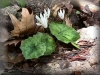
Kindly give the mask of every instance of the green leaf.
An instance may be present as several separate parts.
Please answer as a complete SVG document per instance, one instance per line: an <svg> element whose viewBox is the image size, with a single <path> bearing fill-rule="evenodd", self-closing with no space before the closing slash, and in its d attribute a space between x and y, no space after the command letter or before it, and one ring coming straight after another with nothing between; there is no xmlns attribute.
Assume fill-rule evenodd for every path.
<svg viewBox="0 0 100 75"><path fill-rule="evenodd" d="M80 11L76 11L76 14L80 14L81 12Z"/></svg>
<svg viewBox="0 0 100 75"><path fill-rule="evenodd" d="M9 6L12 0L0 0L0 8L3 8Z"/></svg>
<svg viewBox="0 0 100 75"><path fill-rule="evenodd" d="M8 6L12 3L10 2L13 2L13 0L0 0L0 8L3 8ZM14 0L17 2L23 7L25 7L26 1L27 0Z"/></svg>
<svg viewBox="0 0 100 75"><path fill-rule="evenodd" d="M73 28L72 27L65 25L67 24L59 23L51 22L49 26L51 33L59 40L65 43L69 43L72 42L73 43L79 39L80 37L79 33ZM74 46L76 46L75 44Z"/></svg>
<svg viewBox="0 0 100 75"><path fill-rule="evenodd" d="M41 56L45 55L49 55L53 52L55 51L56 45L52 37L45 33L42 33L38 32L37 34L32 37L30 37L22 42L21 46L20 47L21 51L22 49L22 54L24 55L25 59L39 58Z"/></svg>
<svg viewBox="0 0 100 75"><path fill-rule="evenodd" d="M74 46L79 49L80 48L79 45L78 45L75 43L71 42L73 46Z"/></svg>
<svg viewBox="0 0 100 75"><path fill-rule="evenodd" d="M20 7L25 7L26 4L26 0L15 0L22 6Z"/></svg>

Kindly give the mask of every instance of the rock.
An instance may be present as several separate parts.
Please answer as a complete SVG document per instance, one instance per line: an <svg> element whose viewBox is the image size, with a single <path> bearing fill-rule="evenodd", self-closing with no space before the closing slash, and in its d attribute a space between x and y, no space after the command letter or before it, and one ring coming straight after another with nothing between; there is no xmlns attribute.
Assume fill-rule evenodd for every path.
<svg viewBox="0 0 100 75"><path fill-rule="evenodd" d="M4 71L4 70L0 70L0 75L5 72Z"/></svg>
<svg viewBox="0 0 100 75"><path fill-rule="evenodd" d="M10 35L9 31L13 29L13 27L9 18L8 19L8 14L14 14L14 15L18 12L16 11L20 9L20 7L16 5L12 6L9 6L5 8L0 9L0 42L6 42L4 41L8 40L9 36L10 37L9 33Z"/></svg>
<svg viewBox="0 0 100 75"><path fill-rule="evenodd" d="M98 75L100 74L99 71L100 64L97 63L100 63L100 58L99 60L100 54L99 50L100 52L99 45L100 45L99 40L100 42L99 38L100 38L98 35L100 31L99 28L100 30L100 28L95 26L91 26L89 27L80 29L78 32L80 33L81 37L78 41L83 40L90 41L91 43L91 40L95 41L95 43L96 45L92 47L90 51L88 56L87 57L88 59L84 61L74 61L70 62L70 65L67 61L67 59L64 60L66 61L62 60L53 61L53 62L51 61L56 59L49 60L51 58L47 58L48 60L41 61L43 62L41 63L37 63L32 70L34 72L31 72L35 75L39 75L37 74L44 75L50 75L48 74L53 75L72 75L70 74L74 71L81 71L82 75L95 75L99 74ZM0 9L0 10L2 14L7 16L9 14L7 13L16 14L16 11L21 7L19 7L15 5L15 6L10 7L12 6L10 6L6 8L2 9ZM13 74L14 75L16 73L18 75L18 72L20 75L20 73L18 70L17 72L11 73L7 73L4 75L9 75ZM2 50L2 46L0 46L0 50ZM26 0L29 1L36 1L34 0ZM13 67L11 64L10 69ZM47 0L44 0L44 4L45 2ZM48 61L49 62L44 62L44 61ZM93 66L90 65L92 64ZM42 1L41 3L43 3ZM34 5L34 2L33 3ZM99 65L96 65L97 64Z"/></svg>
<svg viewBox="0 0 100 75"><path fill-rule="evenodd" d="M79 29L78 31L80 35L80 39L78 40L77 41L77 42L81 40L90 41L88 42L93 42L96 38L100 38L100 33L99 35L100 29L100 27L96 25L92 26L90 26L86 28Z"/></svg>
<svg viewBox="0 0 100 75"><path fill-rule="evenodd" d="M4 61L0 60L0 70L4 70L5 68L3 64L3 62Z"/></svg>
<svg viewBox="0 0 100 75"><path fill-rule="evenodd" d="M87 59L90 64L92 65L100 63L100 57L99 59L100 55L100 46L99 48L100 44L100 38L98 39L96 39L95 42L95 46L92 47L90 51Z"/></svg>
<svg viewBox="0 0 100 75"><path fill-rule="evenodd" d="M88 65L86 63L84 67L85 68L88 66L88 70L91 69L93 70L89 70L94 74L92 75L96 75L100 74L100 72L98 71L100 68L100 57L99 59L100 55L100 46L99 48L100 44L100 33L99 35L100 31L100 27L96 25L92 26L90 26L86 28L83 28L77 31L80 33L80 38L77 42L77 43L82 40L87 41L88 41L94 44L95 45L91 47L88 55L87 56L87 61ZM92 73L87 72L87 69L84 73L84 75L90 74L89 75ZM78 69L80 68L75 68ZM90 65L90 69L89 67Z"/></svg>
<svg viewBox="0 0 100 75"><path fill-rule="evenodd" d="M14 14L18 13L17 12L18 9L19 11L20 7L16 5L13 6L9 6L5 8L0 9L0 13L1 11L3 15Z"/></svg>
<svg viewBox="0 0 100 75"><path fill-rule="evenodd" d="M1 26L0 31L0 42L4 42L7 41L10 36L9 34L10 34L7 30L6 28L2 28Z"/></svg>

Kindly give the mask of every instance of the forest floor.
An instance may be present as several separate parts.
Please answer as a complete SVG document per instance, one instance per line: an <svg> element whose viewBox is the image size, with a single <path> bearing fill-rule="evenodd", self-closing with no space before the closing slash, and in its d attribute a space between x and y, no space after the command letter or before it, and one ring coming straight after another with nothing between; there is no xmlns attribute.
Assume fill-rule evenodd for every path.
<svg viewBox="0 0 100 75"><path fill-rule="evenodd" d="M43 0L27 0L26 4L26 8L27 7L31 8L34 14L35 15L39 15L39 13L44 11L44 9L49 8L51 11L50 21L61 22L62 22L62 20L57 16L57 12L58 12L60 8L65 10L66 11L65 14L67 15L63 21L66 22L66 24L72 24L72 26L80 35L80 39L79 39L75 42L81 47L78 49L76 48L69 43L70 44L66 44L60 41L57 41L55 38L57 46L55 52L48 56L42 56L37 59L26 60L23 56L20 49L19 48L20 43L17 43L16 41L16 37L10 38L10 42L8 41L9 37L11 37L10 33L13 29L14 28L10 18L8 15L8 13L12 14L16 16L20 19L17 11L21 8L20 5L13 4L12 6L9 6L5 8L0 8L0 75L24 75L22 74L29 75L100 75L100 46L100 10L98 10L94 7L92 10L91 6L96 4L97 8L100 8L100 2L99 0L83 0L86 1L83 3L80 1L84 1L82 0L80 0L78 3L80 4L75 4L72 0L68 0L68 4L66 1L67 0ZM79 0L73 0L77 2ZM84 6L85 2L88 3L85 5ZM15 39L15 41L11 41L14 39ZM36 24L36 20L35 18L35 22ZM38 30L35 31L39 31L39 28ZM77 12L78 10L78 14ZM16 47L15 45L16 43Z"/></svg>

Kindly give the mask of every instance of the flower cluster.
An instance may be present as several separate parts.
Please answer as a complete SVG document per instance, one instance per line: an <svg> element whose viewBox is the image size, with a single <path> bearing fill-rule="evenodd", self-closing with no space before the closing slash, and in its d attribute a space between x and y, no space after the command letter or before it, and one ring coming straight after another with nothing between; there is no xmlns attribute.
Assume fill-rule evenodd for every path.
<svg viewBox="0 0 100 75"><path fill-rule="evenodd" d="M40 23L35 23L39 26L43 26L45 28L49 27L48 26L48 19L50 15L50 11L49 7L46 11L44 8L44 14L40 13L40 16L37 16L36 14L36 18L39 22ZM58 16L62 19L64 19L65 12L64 8L62 11L61 8L59 12L58 10Z"/></svg>
<svg viewBox="0 0 100 75"><path fill-rule="evenodd" d="M44 12L43 16L41 12L40 15L40 17L36 15L36 19L41 23L36 23L37 25L42 26L45 28L49 27L48 26L48 19L50 15L50 9L47 9L47 12L44 8Z"/></svg>
<svg viewBox="0 0 100 75"><path fill-rule="evenodd" d="M62 19L64 19L65 12L64 8L62 11L61 8L59 12L58 10L58 16Z"/></svg>

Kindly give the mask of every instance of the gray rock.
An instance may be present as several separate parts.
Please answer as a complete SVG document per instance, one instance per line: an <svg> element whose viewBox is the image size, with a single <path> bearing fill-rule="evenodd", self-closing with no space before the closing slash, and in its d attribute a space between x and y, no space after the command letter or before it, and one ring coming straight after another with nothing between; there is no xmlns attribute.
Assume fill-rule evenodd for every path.
<svg viewBox="0 0 100 75"><path fill-rule="evenodd" d="M19 11L20 7L16 5L13 6L9 6L5 8L0 9L0 13L1 11L3 15L14 14L18 13L17 12L18 9Z"/></svg>

